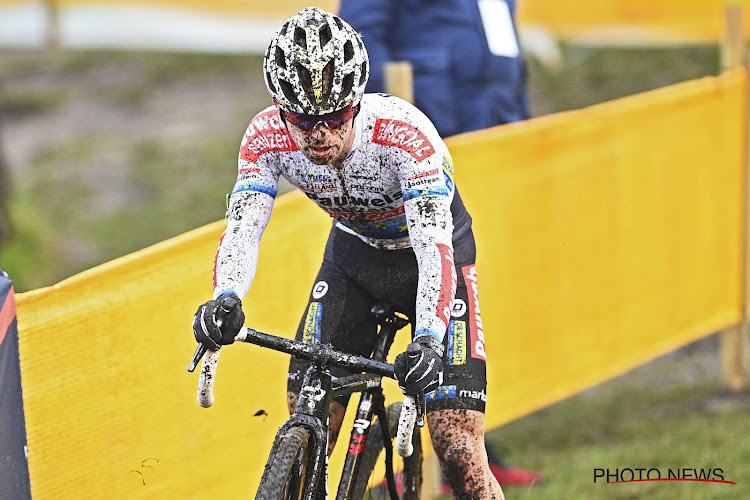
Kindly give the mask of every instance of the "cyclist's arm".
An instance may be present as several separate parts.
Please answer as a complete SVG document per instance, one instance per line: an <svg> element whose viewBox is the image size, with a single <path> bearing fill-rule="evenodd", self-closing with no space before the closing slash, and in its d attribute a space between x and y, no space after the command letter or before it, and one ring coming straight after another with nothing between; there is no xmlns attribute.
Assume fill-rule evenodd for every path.
<svg viewBox="0 0 750 500"><path fill-rule="evenodd" d="M419 270L416 311L416 335L429 334L441 342L447 328L456 286L456 276L453 258L452 236L453 232L453 222L450 208L453 192L452 181L447 183L444 176L442 152L437 152L426 161L420 163L416 171L412 169L410 174L402 178L405 211L411 243L417 259ZM409 177L416 177L421 181L416 188L410 188ZM429 183L424 183L425 178L430 179Z"/></svg>
<svg viewBox="0 0 750 500"><path fill-rule="evenodd" d="M261 238L269 221L277 189L279 173L269 160L269 155L258 157L247 152L247 135L245 136L238 163L238 177L228 201L227 226L221 238L214 262L213 280L214 292L214 299L223 293L232 292L241 298L247 293L255 276Z"/></svg>

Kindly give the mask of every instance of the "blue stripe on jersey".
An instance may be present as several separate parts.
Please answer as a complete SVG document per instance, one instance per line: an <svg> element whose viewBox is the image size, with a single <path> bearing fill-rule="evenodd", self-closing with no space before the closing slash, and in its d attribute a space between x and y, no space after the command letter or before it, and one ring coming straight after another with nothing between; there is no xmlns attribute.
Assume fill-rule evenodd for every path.
<svg viewBox="0 0 750 500"><path fill-rule="evenodd" d="M403 192L403 201L409 200L423 196L433 195L448 196L450 193L448 189L444 186L438 186L433 188L427 189L408 189Z"/></svg>
<svg viewBox="0 0 750 500"><path fill-rule="evenodd" d="M233 190L231 194L233 195L240 192L249 191L263 193L275 198L277 194L277 190L271 186L266 184L255 182L242 182L235 185Z"/></svg>

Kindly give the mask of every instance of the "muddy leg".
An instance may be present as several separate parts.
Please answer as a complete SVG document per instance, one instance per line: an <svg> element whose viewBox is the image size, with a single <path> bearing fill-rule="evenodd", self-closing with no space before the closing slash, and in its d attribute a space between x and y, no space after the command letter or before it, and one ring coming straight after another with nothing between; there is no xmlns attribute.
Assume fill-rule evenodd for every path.
<svg viewBox="0 0 750 500"><path fill-rule="evenodd" d="M473 410L447 410L430 411L427 418L433 445L439 460L443 474L453 490L454 498L462 500L475 499L505 500L502 490L494 475L490 471L484 443L484 413Z"/></svg>

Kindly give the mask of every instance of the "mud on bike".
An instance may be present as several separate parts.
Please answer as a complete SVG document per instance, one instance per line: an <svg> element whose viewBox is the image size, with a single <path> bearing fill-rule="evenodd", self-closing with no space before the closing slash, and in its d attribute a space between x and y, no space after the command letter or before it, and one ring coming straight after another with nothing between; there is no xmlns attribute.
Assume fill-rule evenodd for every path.
<svg viewBox="0 0 750 500"><path fill-rule="evenodd" d="M308 344L243 327L235 339L285 353L312 362L305 376L294 413L282 424L277 433L255 499L260 500L295 499L318 500L328 498L328 439L329 405L334 397L361 392L336 498L340 500L368 498L372 474L381 451L385 450L385 480L391 500L420 498L422 478L422 449L419 428L424 425L425 404L424 393L414 397L406 396L403 401L386 406L381 383L382 377L394 378L394 366L385 361L397 331L409 323L408 319L394 312L388 304L377 303L370 308L380 327L371 358L366 358L337 351L328 344ZM220 351L210 351L199 345L187 371L192 372L204 354L199 380L197 402L202 408L213 405L213 386ZM400 489L396 484L393 463L393 438L397 443L398 454L404 457ZM331 377L328 366L343 366L355 374L339 378Z"/></svg>

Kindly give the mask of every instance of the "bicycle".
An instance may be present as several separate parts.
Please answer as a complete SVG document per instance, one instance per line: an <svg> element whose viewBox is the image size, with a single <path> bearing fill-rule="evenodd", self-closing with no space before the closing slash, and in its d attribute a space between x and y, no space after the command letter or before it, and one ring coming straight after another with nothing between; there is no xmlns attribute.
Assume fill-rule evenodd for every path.
<svg viewBox="0 0 750 500"><path fill-rule="evenodd" d="M289 354L313 362L305 376L294 413L282 425L276 435L256 496L256 500L301 499L313 500L327 497L328 462L327 457L329 403L337 396L361 392L336 498L342 500L363 498L380 453L385 450L385 478L390 499L419 499L422 480L422 449L419 429L424 425L425 404L424 393L415 397L405 396L403 403L393 403L386 409L381 383L382 377L395 378L392 364L384 362L397 332L410 321L393 311L387 303L376 303L370 308L380 327L371 359L337 351L327 344L308 344L243 327L234 340L250 343ZM213 391L219 351L210 351L199 345L188 369L192 373L205 352L199 378L197 402L201 407L211 407L214 401ZM398 454L404 458L402 473L402 497L398 493L393 466L393 444L395 437ZM343 366L359 373L339 378L332 377L327 367L332 365ZM372 425L375 417L379 425Z"/></svg>

